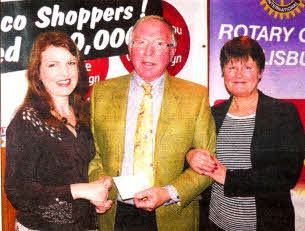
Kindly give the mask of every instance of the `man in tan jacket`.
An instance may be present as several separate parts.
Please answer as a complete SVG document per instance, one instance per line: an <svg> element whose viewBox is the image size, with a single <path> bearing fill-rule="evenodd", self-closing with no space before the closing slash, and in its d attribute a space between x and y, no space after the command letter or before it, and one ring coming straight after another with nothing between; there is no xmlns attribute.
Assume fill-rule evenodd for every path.
<svg viewBox="0 0 305 231"><path fill-rule="evenodd" d="M147 163L153 172L153 186L135 194L133 199L123 200L118 193L117 188L113 186L109 193L109 199L114 201L112 207L104 214L99 216L99 229L104 231L117 230L127 230L196 231L199 227L199 205L200 193L211 184L212 180L208 177L197 174L185 165L185 155L190 149L200 148L215 153L215 129L208 102L208 93L206 88L194 83L170 76L165 70L174 57L176 49L176 40L173 28L167 21L158 16L147 16L139 20L135 25L131 34L128 49L134 72L128 75L108 80L95 84L91 96L91 116L92 129L96 150L96 155L89 165L89 178L91 182L103 176L115 177L120 176L133 175L135 159L134 154L136 144L135 135L137 128L138 112L144 92L142 85L149 83L151 87L150 95L152 102L152 163Z"/></svg>

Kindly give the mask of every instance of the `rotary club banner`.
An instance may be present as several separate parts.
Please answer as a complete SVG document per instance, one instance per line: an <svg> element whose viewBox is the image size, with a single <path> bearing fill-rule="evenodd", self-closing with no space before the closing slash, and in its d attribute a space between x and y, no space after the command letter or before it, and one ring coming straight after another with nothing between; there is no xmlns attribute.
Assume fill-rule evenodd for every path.
<svg viewBox="0 0 305 231"><path fill-rule="evenodd" d="M260 0L252 1L232 0L228 3L220 0L209 0L209 7L210 22L209 47L209 90L210 104L214 105L217 101L227 99L229 96L225 88L221 71L219 58L221 48L225 42L235 37L243 35L248 36L258 41L264 50L266 57L265 69L258 88L268 95L280 99L286 100L294 103L300 115L304 129L305 127L305 23L305 1L287 0ZM296 230L305 230L305 169L304 166L297 185L291 192L296 214Z"/></svg>

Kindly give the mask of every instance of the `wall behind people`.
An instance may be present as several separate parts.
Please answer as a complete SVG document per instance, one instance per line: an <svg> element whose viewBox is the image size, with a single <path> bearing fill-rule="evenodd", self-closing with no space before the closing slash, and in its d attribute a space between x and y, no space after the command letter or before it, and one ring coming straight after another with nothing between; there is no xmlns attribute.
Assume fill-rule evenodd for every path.
<svg viewBox="0 0 305 231"><path fill-rule="evenodd" d="M304 128L305 130L305 26L304 22L305 14L305 2L292 0L282 1L269 0L251 1L231 0L229 5L217 0L209 0L209 7L210 11L209 26L210 30L209 37L209 88L210 104L213 105L219 100L227 99L229 96L225 88L222 77L219 59L220 49L226 41L234 37L244 35L248 36L258 41L263 48L266 55L266 64L262 79L258 86L258 88L268 95L276 98L283 99L294 103L301 117ZM296 214L296 230L305 230L305 168L304 166L297 185L291 192Z"/></svg>

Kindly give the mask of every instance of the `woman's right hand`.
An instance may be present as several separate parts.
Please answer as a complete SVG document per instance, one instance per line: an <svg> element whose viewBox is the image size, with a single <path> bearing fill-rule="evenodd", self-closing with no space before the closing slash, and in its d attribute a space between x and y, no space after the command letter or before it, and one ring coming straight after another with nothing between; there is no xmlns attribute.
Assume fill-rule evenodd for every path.
<svg viewBox="0 0 305 231"><path fill-rule="evenodd" d="M188 152L186 157L187 161L192 169L196 172L201 175L207 175L220 184L224 184L226 176L226 172L227 170L225 166L220 163L217 159L212 156L211 155L208 151L200 149L193 149Z"/></svg>
<svg viewBox="0 0 305 231"><path fill-rule="evenodd" d="M111 177L109 176L105 176L107 177L102 177L93 182L105 184L104 185L109 191L111 188L113 183L111 182L113 182Z"/></svg>
<svg viewBox="0 0 305 231"><path fill-rule="evenodd" d="M93 182L87 183L82 183L72 184L70 185L71 191L71 193L74 199L80 199L80 198L89 200L90 201L94 201L103 202L107 201L108 195L108 191L111 187L113 182L108 180L110 179L100 179L98 180Z"/></svg>
<svg viewBox="0 0 305 231"><path fill-rule="evenodd" d="M188 152L186 157L187 161L192 169L196 172L201 175L206 175L207 172L214 172L217 168L217 164L214 159L212 155L208 151L201 149L193 149Z"/></svg>

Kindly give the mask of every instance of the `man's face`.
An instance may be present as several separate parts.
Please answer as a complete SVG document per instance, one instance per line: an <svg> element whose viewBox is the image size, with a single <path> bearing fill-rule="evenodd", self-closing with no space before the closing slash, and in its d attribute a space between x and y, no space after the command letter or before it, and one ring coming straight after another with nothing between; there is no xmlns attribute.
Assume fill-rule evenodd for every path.
<svg viewBox="0 0 305 231"><path fill-rule="evenodd" d="M141 78L147 82L151 82L161 76L165 71L168 65L174 57L176 51L176 47L170 47L166 45L172 43L171 31L165 23L154 19L149 19L139 24L133 32L132 41L128 47L131 62L136 72Z"/></svg>

